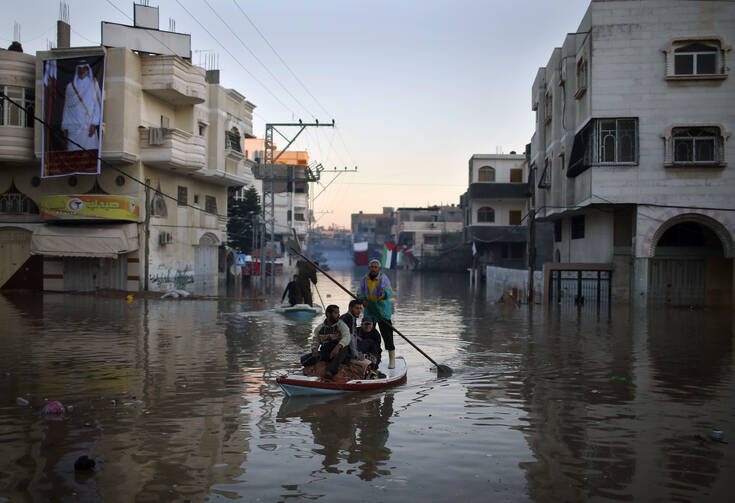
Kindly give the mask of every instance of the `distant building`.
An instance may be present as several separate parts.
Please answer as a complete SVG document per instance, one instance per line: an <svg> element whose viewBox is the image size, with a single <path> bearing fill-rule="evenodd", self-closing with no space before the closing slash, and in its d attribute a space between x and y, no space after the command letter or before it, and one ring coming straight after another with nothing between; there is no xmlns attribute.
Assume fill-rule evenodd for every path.
<svg viewBox="0 0 735 503"><path fill-rule="evenodd" d="M382 213L365 213L361 212L351 214L351 230L353 238L353 242L367 242L370 250L370 257L373 258L382 248L385 242L391 242L393 238L392 235L392 228L394 221L394 211L392 207L383 207Z"/></svg>
<svg viewBox="0 0 735 503"><path fill-rule="evenodd" d="M52 290L92 290L106 288L125 290L166 290L179 287L198 294L215 295L233 257L225 247L228 188L250 185L255 179L244 161L242 138L252 135L252 114L255 106L237 91L220 86L217 71L208 72L190 62L190 36L161 31L157 33L181 51L180 55L161 46L147 47L158 39L142 36L142 28L113 24L120 38L103 46L69 48L69 25L60 21L59 48L34 54L0 50L0 89L42 118L54 113L49 97L44 106L45 81L62 77L62 73L44 72L45 63L105 57L100 105L104 102L100 173L41 178L41 146L60 137L7 101L0 108L0 287ZM77 150L80 161L96 166L95 156ZM92 91L89 103L96 98Z"/></svg>
<svg viewBox="0 0 735 503"><path fill-rule="evenodd" d="M292 151L288 150L284 152L275 151L276 162L278 166L274 172L275 178L274 182L275 230L276 240L281 242L292 233L293 228L301 240L305 240L312 217L312 211L309 205L309 183L315 181L316 174L309 169L309 154L305 151ZM253 168L261 188L269 175L262 164L264 158L265 140L261 138L245 139L245 158L254 163Z"/></svg>
<svg viewBox="0 0 735 503"><path fill-rule="evenodd" d="M424 256L437 254L446 243L448 233L461 237L463 216L461 207L453 205L435 206L410 208L406 207L397 209L395 221L393 228L393 234L398 245L407 249L413 249L412 255L420 260Z"/></svg>
<svg viewBox="0 0 735 503"><path fill-rule="evenodd" d="M476 252L473 265L483 271L487 265L509 268L524 269L528 268L529 226L529 202L528 167L526 155L512 153L510 154L475 154L469 159L468 191L460 198L464 213L464 241L474 246ZM536 269L549 259L550 245L550 232L547 225L538 229Z"/></svg>
<svg viewBox="0 0 735 503"><path fill-rule="evenodd" d="M735 222L735 173L730 165L735 157L732 133L735 128L735 82L730 72L735 31L735 3L685 0L613 1L593 0L575 33L566 35L562 47L554 49L546 66L539 69L531 90L532 108L537 114L531 152L531 166L536 175L538 217L554 224L554 257L556 262L613 265L613 296L642 298L673 303L730 303L732 299Z"/></svg>

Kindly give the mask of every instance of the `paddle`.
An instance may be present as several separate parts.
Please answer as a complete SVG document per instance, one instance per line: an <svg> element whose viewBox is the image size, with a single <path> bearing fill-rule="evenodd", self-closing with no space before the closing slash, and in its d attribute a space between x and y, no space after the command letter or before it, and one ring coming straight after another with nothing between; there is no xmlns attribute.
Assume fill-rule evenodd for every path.
<svg viewBox="0 0 735 503"><path fill-rule="evenodd" d="M391 326L394 332L395 332L432 363L436 367L438 375L451 375L453 371L448 365L441 365L437 363L415 344L404 335L400 331L394 327L390 321L385 319L377 313L372 310L369 312L379 320ZM292 247L291 250L309 263L317 270L323 274L349 295L356 300L359 300L353 293L346 288L330 275L296 249Z"/></svg>

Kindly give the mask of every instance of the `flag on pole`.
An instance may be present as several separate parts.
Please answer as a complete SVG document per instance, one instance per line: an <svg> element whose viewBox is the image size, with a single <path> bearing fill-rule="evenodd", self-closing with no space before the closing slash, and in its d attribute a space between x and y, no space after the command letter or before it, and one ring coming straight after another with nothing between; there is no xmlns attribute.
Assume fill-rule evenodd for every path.
<svg viewBox="0 0 735 503"><path fill-rule="evenodd" d="M384 243L383 251L381 261L381 267L386 269L390 269L395 266L395 262L393 258L393 255L397 245L394 243Z"/></svg>

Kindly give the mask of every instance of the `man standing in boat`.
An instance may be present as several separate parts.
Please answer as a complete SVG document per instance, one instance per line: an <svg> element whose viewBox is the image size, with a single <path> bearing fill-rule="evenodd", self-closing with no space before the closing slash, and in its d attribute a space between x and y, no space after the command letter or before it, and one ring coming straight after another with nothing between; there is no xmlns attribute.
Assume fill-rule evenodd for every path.
<svg viewBox="0 0 735 503"><path fill-rule="evenodd" d="M299 303L309 304L311 307L312 303L311 282L316 285L317 281L316 269L309 263L303 260L298 260L296 264L298 272L297 285L299 293Z"/></svg>
<svg viewBox="0 0 735 503"><path fill-rule="evenodd" d="M390 300L393 290L388 276L380 271L381 265L377 259L372 259L369 264L369 272L362 279L356 297L362 301L368 315L378 319L378 324L384 343L389 355L389 368L395 368L395 348L393 340L393 331L392 324L390 323L392 311Z"/></svg>
<svg viewBox="0 0 735 503"><path fill-rule="evenodd" d="M312 350L312 356L320 361L328 362L326 374L326 379L331 379L338 373L340 364L344 362L348 359L350 352L350 343L351 337L349 329L340 318L339 307L335 305L329 305L326 309L326 319L314 329L311 346Z"/></svg>

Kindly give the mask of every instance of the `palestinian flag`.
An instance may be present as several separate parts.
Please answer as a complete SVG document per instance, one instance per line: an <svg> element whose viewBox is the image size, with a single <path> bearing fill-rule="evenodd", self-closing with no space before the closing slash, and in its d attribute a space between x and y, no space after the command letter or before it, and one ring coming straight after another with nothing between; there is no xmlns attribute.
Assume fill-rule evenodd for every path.
<svg viewBox="0 0 735 503"><path fill-rule="evenodd" d="M384 243L384 244L381 262L381 267L387 269L391 269L396 267L397 261L395 255L397 251L397 245L394 243Z"/></svg>

